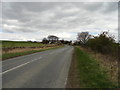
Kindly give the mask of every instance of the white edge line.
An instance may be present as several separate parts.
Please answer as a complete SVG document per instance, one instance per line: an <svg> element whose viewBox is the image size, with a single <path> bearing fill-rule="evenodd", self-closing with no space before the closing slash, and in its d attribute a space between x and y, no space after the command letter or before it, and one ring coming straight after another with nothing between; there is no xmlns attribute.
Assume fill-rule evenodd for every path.
<svg viewBox="0 0 120 90"><path fill-rule="evenodd" d="M38 58L40 59L36 59L25 63L18 66L5 71L1 73L0 72L0 76L2 74L4 74L8 72L18 68L28 64L34 61L41 59L43 57Z"/></svg>

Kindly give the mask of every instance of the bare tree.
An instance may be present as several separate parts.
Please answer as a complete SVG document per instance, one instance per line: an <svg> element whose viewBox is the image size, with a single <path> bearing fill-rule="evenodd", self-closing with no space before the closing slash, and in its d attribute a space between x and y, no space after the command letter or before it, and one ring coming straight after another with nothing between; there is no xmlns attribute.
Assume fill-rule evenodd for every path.
<svg viewBox="0 0 120 90"><path fill-rule="evenodd" d="M50 44L54 43L58 43L59 38L58 37L53 35L49 35L48 38L49 43L52 43Z"/></svg>
<svg viewBox="0 0 120 90"><path fill-rule="evenodd" d="M43 38L42 43L44 44L48 44L50 42L46 39L48 38Z"/></svg>
<svg viewBox="0 0 120 90"><path fill-rule="evenodd" d="M84 44L90 39L91 35L90 36L89 32L80 32L82 33L78 33L77 38L77 39L80 43Z"/></svg>

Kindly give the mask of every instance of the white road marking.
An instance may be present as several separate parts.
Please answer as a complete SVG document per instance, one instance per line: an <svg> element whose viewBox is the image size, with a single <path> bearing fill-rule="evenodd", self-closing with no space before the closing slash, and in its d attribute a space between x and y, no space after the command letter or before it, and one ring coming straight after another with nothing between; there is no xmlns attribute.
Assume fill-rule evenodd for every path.
<svg viewBox="0 0 120 90"><path fill-rule="evenodd" d="M35 59L25 63L15 67L5 71L1 73L0 72L0 76L2 74L4 74L8 72L18 68L26 65L34 61L41 59L43 57L38 58L40 59Z"/></svg>

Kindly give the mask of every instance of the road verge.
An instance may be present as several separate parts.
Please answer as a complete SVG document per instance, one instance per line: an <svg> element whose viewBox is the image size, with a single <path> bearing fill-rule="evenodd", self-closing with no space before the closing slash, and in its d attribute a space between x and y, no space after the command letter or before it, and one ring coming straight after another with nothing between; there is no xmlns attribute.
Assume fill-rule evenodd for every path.
<svg viewBox="0 0 120 90"><path fill-rule="evenodd" d="M100 67L100 63L94 58L89 55L89 54L77 47L75 47L75 49L73 57L71 64L71 65L68 77L68 82L66 87L69 88L114 88L117 86L113 84L113 82L108 79L108 74L107 76L105 68Z"/></svg>

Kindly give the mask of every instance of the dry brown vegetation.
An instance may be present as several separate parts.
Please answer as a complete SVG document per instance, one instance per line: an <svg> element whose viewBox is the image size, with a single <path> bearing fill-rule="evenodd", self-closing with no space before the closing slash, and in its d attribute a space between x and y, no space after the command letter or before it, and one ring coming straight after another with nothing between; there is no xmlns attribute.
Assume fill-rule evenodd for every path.
<svg viewBox="0 0 120 90"><path fill-rule="evenodd" d="M3 48L2 53L2 60L6 60L7 59L16 57L25 55L34 53L43 51L57 48L62 47L64 46L62 45L57 45L53 44L55 45L49 44L51 45L47 45L40 47L31 47L17 48L11 48L7 50L4 50Z"/></svg>
<svg viewBox="0 0 120 90"><path fill-rule="evenodd" d="M34 50L40 50L47 49L51 48L58 47L58 45L47 45L49 46L39 47L35 47L29 48L31 47L27 48L28 47L24 48L15 48L4 50L3 48L2 52L3 54L8 53L14 53L27 51Z"/></svg>

